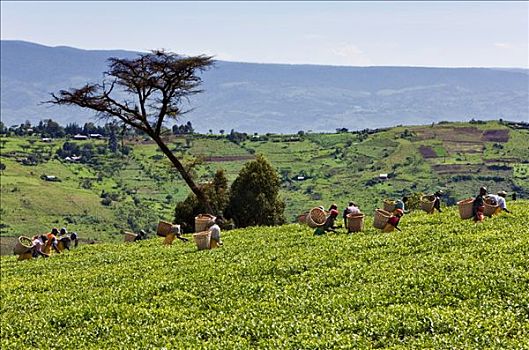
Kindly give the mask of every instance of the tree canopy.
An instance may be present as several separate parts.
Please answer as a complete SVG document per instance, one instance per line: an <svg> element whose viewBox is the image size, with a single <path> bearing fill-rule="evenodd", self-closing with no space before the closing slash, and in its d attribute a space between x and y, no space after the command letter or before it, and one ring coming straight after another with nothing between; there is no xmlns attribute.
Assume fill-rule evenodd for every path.
<svg viewBox="0 0 529 350"><path fill-rule="evenodd" d="M109 58L109 70L104 73L104 80L100 83L88 83L80 88L73 88L53 93L49 103L60 105L74 105L95 111L99 117L117 119L130 127L144 132L155 141L161 150L166 155L207 210L211 212L211 207L205 194L196 184L179 159L170 151L163 138L163 124L169 119L177 119L188 111L184 107L190 96L201 92L200 87L202 80L199 74L213 65L212 57L203 55L187 57L161 50L156 50L131 59Z"/></svg>
<svg viewBox="0 0 529 350"><path fill-rule="evenodd" d="M285 202L279 198L279 193L281 181L276 171L266 159L262 155L258 155L256 160L246 163L233 183L230 189L230 197L228 206L226 210L226 217L234 220L237 227L241 227L265 225L277 225L282 224L286 221L284 216Z"/></svg>

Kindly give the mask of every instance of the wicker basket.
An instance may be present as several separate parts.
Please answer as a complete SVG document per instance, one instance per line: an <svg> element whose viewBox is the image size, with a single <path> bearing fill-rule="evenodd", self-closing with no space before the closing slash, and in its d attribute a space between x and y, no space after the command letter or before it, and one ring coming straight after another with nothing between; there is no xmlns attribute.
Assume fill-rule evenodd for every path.
<svg viewBox="0 0 529 350"><path fill-rule="evenodd" d="M201 232L195 233L192 235L195 242L199 251L200 250L210 249L211 232L207 231L203 231Z"/></svg>
<svg viewBox="0 0 529 350"><path fill-rule="evenodd" d="M49 245L46 243L42 248L42 252L45 254L50 255L51 253L51 245Z"/></svg>
<svg viewBox="0 0 529 350"><path fill-rule="evenodd" d="M363 230L364 222L364 214L348 214L347 217L347 228L349 232L359 232Z"/></svg>
<svg viewBox="0 0 529 350"><path fill-rule="evenodd" d="M20 236L17 241L16 244L13 249L14 255L18 255L23 254L31 250L32 243L31 239L25 236Z"/></svg>
<svg viewBox="0 0 529 350"><path fill-rule="evenodd" d="M130 232L125 231L124 236L124 242L134 242L134 241L137 236L137 234Z"/></svg>
<svg viewBox="0 0 529 350"><path fill-rule="evenodd" d="M63 236L65 237L61 237L58 241L58 242L57 246L60 252L64 251L65 249L69 250L71 245L72 240L71 240L70 236Z"/></svg>
<svg viewBox="0 0 529 350"><path fill-rule="evenodd" d="M380 229L384 229L385 226L391 216L391 213L385 210L381 209L376 209L375 211L374 220L374 224L373 222L374 227Z"/></svg>
<svg viewBox="0 0 529 350"><path fill-rule="evenodd" d="M167 236L167 234L171 233L171 231L173 224L169 222L160 220L157 229L157 235L163 237Z"/></svg>
<svg viewBox="0 0 529 350"><path fill-rule="evenodd" d="M472 207L474 199L472 198L467 198L469 199L465 199L458 202L457 203L459 210L459 212L461 219L468 219L472 218Z"/></svg>
<svg viewBox="0 0 529 350"><path fill-rule="evenodd" d="M396 203L395 201L386 199L385 201L384 199L384 209L386 212L390 212L390 213L394 211L395 209Z"/></svg>
<svg viewBox="0 0 529 350"><path fill-rule="evenodd" d="M429 213L433 212L433 210L435 202L435 197L433 196L422 196L420 200L420 208L426 212Z"/></svg>
<svg viewBox="0 0 529 350"><path fill-rule="evenodd" d="M32 257L32 252L30 251L23 253L18 256L17 260L19 261L32 259L33 255Z"/></svg>
<svg viewBox="0 0 529 350"><path fill-rule="evenodd" d="M495 214L499 206L497 205L499 204L492 204L496 202L494 201L490 198L485 198L484 201L484 210L483 214L486 216L490 217L494 214Z"/></svg>
<svg viewBox="0 0 529 350"><path fill-rule="evenodd" d="M315 207L309 211L309 213L306 217L306 222L309 227L314 228L322 226L325 222L327 216L325 210L322 209L318 207Z"/></svg>
<svg viewBox="0 0 529 350"><path fill-rule="evenodd" d="M210 214L200 214L195 217L195 232L201 232L205 230L208 223L209 222L216 219L216 217Z"/></svg>
<svg viewBox="0 0 529 350"><path fill-rule="evenodd" d="M176 234L172 233L168 233L170 234L167 234L163 242L164 245L172 245L172 244L176 237Z"/></svg>

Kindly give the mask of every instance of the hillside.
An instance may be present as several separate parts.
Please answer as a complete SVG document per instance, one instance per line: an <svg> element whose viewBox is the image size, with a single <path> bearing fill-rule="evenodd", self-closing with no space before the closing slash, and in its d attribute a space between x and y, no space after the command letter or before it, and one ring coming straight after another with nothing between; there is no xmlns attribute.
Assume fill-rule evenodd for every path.
<svg viewBox="0 0 529 350"><path fill-rule="evenodd" d="M193 243L162 246L160 237L133 244L110 244L86 245L61 255L20 262L13 256L1 257L0 314L1 337L0 344L3 349L26 349L30 347L65 349L83 348L89 349L143 348L190 349L273 348L277 349L386 348L482 349L487 348L524 349L529 347L529 296L527 292L529 264L527 257L529 244L526 219L529 215L529 201L519 201L510 205L514 215L503 214L476 224L469 220L460 220L456 208L450 208L441 214L429 215L416 212L405 216L401 224L402 232L383 234L372 228L372 219L367 219L364 232L352 235L340 234L313 237L311 229L296 224L278 227L237 230L223 233L223 248L209 251L197 251Z"/></svg>
<svg viewBox="0 0 529 350"><path fill-rule="evenodd" d="M476 68L360 67L345 67L304 65L256 64L218 61L215 68L204 73L204 93L192 98L192 106L196 109L186 116L200 132L235 129L239 131L264 133L269 132L295 133L300 130L333 131L338 128L356 130L397 125L429 124L433 122L478 119L502 119L518 121L528 121L529 75L527 70L515 70ZM1 44L1 119L6 125L19 124L29 119L33 123L45 118L52 118L63 124L76 121L81 124L93 117L91 113L79 109L42 105L52 92L100 80L106 68L106 59L111 56L124 57L136 56L135 52L81 50L68 47L49 47L27 42L3 40Z"/></svg>
<svg viewBox="0 0 529 350"><path fill-rule="evenodd" d="M444 204L454 205L458 200L475 195L478 188L486 184L492 193L501 190L516 192L519 198L529 198L529 130L516 128L508 123L489 122L485 123L447 123L424 126L398 127L376 132L290 135L265 135L253 136L237 145L221 135L172 136L168 141L175 153L184 158L186 164L197 163L192 172L198 182L210 182L217 169L223 169L230 183L235 179L242 166L258 154L263 154L277 170L282 180L281 196L286 200L286 217L288 222L296 222L297 216L315 206L336 203L341 209L351 200L356 201L364 211L369 212L382 205L382 200L417 193L430 193L438 189L445 190ZM9 253L12 242L6 238L45 232L54 226L66 226L71 231L77 231L86 240L121 241L123 230L145 229L152 234L159 219L172 220L176 203L185 199L190 191L153 143L133 137L124 141L132 150L126 155L116 155L108 151L106 140L74 141L78 146L91 148L92 158L87 163L70 162L57 156L57 150L70 140L62 139L43 143L38 136L26 137L0 137L0 162L6 166L1 175L1 226L2 252ZM35 165L24 165L20 161L30 156L41 160ZM51 182L41 179L42 175L57 176L62 182ZM103 194L113 199L109 206L101 204ZM388 174L388 179L380 179L379 174Z"/></svg>

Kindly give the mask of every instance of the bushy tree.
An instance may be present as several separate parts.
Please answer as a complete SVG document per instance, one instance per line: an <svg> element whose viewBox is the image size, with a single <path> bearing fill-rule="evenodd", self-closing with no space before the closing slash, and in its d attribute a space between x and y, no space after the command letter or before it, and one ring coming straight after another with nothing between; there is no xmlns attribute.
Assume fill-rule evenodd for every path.
<svg viewBox="0 0 529 350"><path fill-rule="evenodd" d="M62 158L65 158L69 156L79 156L81 152L79 147L76 143L70 142L64 142L61 149L60 147L56 152L57 155Z"/></svg>
<svg viewBox="0 0 529 350"><path fill-rule="evenodd" d="M283 224L285 221L284 213L285 205L284 201L279 198L280 179L276 171L271 165L263 156L259 155L255 160L247 163L241 170L238 176L231 186L229 203L226 212L226 217L233 219L237 227L242 227L264 225L274 225Z"/></svg>
<svg viewBox="0 0 529 350"><path fill-rule="evenodd" d="M83 129L76 123L68 123L64 129L66 135L74 135L82 133Z"/></svg>
<svg viewBox="0 0 529 350"><path fill-rule="evenodd" d="M118 149L118 141L114 128L110 128L110 132L108 140L108 147L112 153L116 153Z"/></svg>
<svg viewBox="0 0 529 350"><path fill-rule="evenodd" d="M227 179L223 170L217 170L212 182L200 186L209 199L213 210L213 215L218 216L222 215L226 208L229 200L229 191ZM206 213L206 209L202 203L200 203L194 193L190 193L184 201L177 204L175 208L175 222L181 225L184 232L192 232L194 229L194 218L199 214Z"/></svg>
<svg viewBox="0 0 529 350"><path fill-rule="evenodd" d="M83 129L83 133L86 135L99 132L98 131L98 127L95 124L91 122L88 122L84 124Z"/></svg>
<svg viewBox="0 0 529 350"><path fill-rule="evenodd" d="M238 132L233 129L232 129L230 133L227 137L228 140L236 144L239 144L244 141L248 138L248 135L245 133Z"/></svg>
<svg viewBox="0 0 529 350"><path fill-rule="evenodd" d="M35 127L35 131L41 133L42 137L48 137L59 138L64 137L65 133L63 127L59 125L60 124L56 122L51 119L47 119L39 122L38 126Z"/></svg>

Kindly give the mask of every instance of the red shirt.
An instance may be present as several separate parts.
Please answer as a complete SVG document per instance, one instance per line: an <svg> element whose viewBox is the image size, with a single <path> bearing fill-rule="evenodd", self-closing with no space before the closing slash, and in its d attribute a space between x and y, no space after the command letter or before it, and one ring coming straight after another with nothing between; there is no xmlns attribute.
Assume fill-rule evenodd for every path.
<svg viewBox="0 0 529 350"><path fill-rule="evenodd" d="M400 220L400 217L395 216L391 216L388 220L388 223L395 227L397 227L398 224Z"/></svg>

